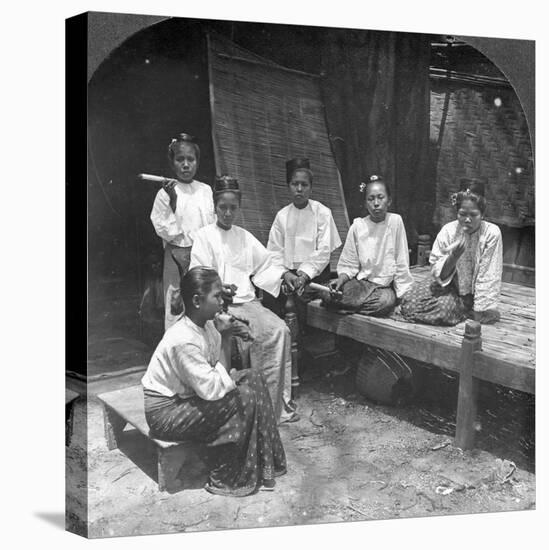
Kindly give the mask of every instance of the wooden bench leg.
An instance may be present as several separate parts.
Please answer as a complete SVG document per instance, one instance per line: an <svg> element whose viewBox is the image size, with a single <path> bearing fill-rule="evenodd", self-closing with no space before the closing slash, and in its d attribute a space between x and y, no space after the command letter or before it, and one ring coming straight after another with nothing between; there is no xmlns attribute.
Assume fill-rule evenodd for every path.
<svg viewBox="0 0 549 550"><path fill-rule="evenodd" d="M175 492L181 489L183 484L178 475L185 459L185 448L180 446L164 449L158 448L158 485L160 491Z"/></svg>
<svg viewBox="0 0 549 550"><path fill-rule="evenodd" d="M111 450L118 448L118 440L126 425L126 421L123 419L114 411L108 406L104 405L104 418L105 436L108 449Z"/></svg>
<svg viewBox="0 0 549 550"><path fill-rule="evenodd" d="M468 320L465 325L465 331L464 338L462 342L459 364L459 387L457 411L456 431L455 444L465 451L474 447L475 426L477 407L478 380L473 376L474 358L474 352L481 350L481 324L475 321Z"/></svg>

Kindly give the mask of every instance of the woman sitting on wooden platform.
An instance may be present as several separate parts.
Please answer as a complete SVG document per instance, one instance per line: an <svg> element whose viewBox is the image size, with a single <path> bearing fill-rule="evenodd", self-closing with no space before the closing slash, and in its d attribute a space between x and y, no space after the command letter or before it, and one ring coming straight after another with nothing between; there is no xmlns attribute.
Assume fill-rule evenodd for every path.
<svg viewBox="0 0 549 550"><path fill-rule="evenodd" d="M477 180L463 179L460 183L460 191L452 197L457 211L457 219L443 226L436 239L429 260L432 267L432 278L415 285L403 298L401 305L401 312L405 319L412 322L436 325L454 325L469 317L484 323L493 323L499 320L500 315L497 309L502 277L502 237L498 226L483 219L486 206L484 194L484 182Z"/></svg>
<svg viewBox="0 0 549 550"><path fill-rule="evenodd" d="M404 225L400 215L387 212L391 202L391 192L388 183L380 176L372 175L366 183L361 184L361 190L364 194L368 216L355 219L350 229L337 266L338 278L331 286L336 291L342 291L341 297L326 293L323 297L324 303L329 306L345 309L372 316L386 316L391 313L398 300L411 286L413 281L409 268L409 256L407 240Z"/></svg>
<svg viewBox="0 0 549 550"><path fill-rule="evenodd" d="M287 276L289 290L294 291L299 295L304 291L307 284L312 281L323 284L328 282L330 276L329 267L331 253L342 244L330 209L317 201L310 199L313 183L313 176L308 159L295 158L286 163L287 183L292 199L291 203L280 210L277 214L270 230L267 247L274 255L275 263L290 271Z"/></svg>
<svg viewBox="0 0 549 550"><path fill-rule="evenodd" d="M313 173L310 168L310 160L303 158L295 158L286 162L286 179L292 202L277 213L270 230L267 247L273 254L275 264L290 272L285 276L286 283L278 299L273 299L265 294L263 303L282 318L286 301L284 294L292 293L296 298L295 305L298 318L300 331L304 331L306 324L306 303L318 297L318 292L310 289L308 283L328 284L330 277L330 255L342 244L330 209L318 201L310 199L313 186Z"/></svg>
<svg viewBox="0 0 549 550"><path fill-rule="evenodd" d="M232 303L228 309L229 313L249 324L252 339L235 338L243 366L261 370L266 380L277 420L288 422L298 420L295 404L291 400L291 338L289 329L279 317L263 306L256 296L254 285L276 297L280 291L282 281L289 271L273 263L273 256L251 233L233 224L239 211L241 196L237 180L229 176L222 176L215 179L214 202L218 221L201 229L196 232L191 253L191 267L198 266L210 267L217 270L224 284L231 285L235 290Z"/></svg>
<svg viewBox="0 0 549 550"><path fill-rule="evenodd" d="M154 353L142 382L144 388L145 414L153 437L170 441L193 440L206 442L208 453L205 457L211 468L206 490L215 494L231 496L245 496L253 493L261 487L272 489L275 484L274 477L286 473L286 460L265 382L260 372L249 369L227 373L230 357L230 339L234 321L230 315L221 312L223 288L218 274L212 269L197 267L188 271L181 281L181 294L185 307L185 315L167 330Z"/></svg>

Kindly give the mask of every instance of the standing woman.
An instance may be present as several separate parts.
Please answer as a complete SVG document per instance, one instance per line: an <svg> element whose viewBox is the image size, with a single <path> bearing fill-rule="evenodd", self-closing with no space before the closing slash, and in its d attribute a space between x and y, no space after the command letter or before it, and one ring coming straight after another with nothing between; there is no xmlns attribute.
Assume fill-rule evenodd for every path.
<svg viewBox="0 0 549 550"><path fill-rule="evenodd" d="M167 331L155 350L143 379L145 415L153 437L170 441L193 440L205 442L208 448L206 459L210 467L209 479L205 489L211 493L230 496L247 496L263 486L272 490L275 484L274 477L286 473L286 460L266 386L260 373L250 370L226 372L230 356L230 342L233 320L230 315L221 313L223 288L218 275L214 270L198 267L188 271L181 281L181 293L186 313Z"/></svg>
<svg viewBox="0 0 549 550"><path fill-rule="evenodd" d="M290 274L285 268L274 263L273 256L251 233L233 224L240 210L241 195L237 180L229 176L216 177L214 198L217 221L196 232L191 253L191 267L203 266L215 269L225 285L233 285L235 292L228 312L249 323L252 339L244 340L236 338L237 345L244 366L261 371L265 377L277 420L283 422L299 420L291 399L291 337L288 327L278 316L263 306L256 296L254 285L277 297L280 291L282 280Z"/></svg>
<svg viewBox="0 0 549 550"><path fill-rule="evenodd" d="M498 226L483 219L486 206L484 183L478 180L461 179L460 191L452 197L457 213L457 219L443 226L436 239L429 259L432 276L417 284L404 296L401 306L401 313L408 321L435 325L455 325L469 316L485 324L497 322L500 317L497 307L501 285L502 271L502 241L501 232Z"/></svg>
<svg viewBox="0 0 549 550"><path fill-rule="evenodd" d="M172 255L176 258L184 274L189 268L193 234L198 229L215 221L211 187L194 179L200 160L200 149L192 136L183 133L172 139L168 147L168 160L176 179L167 181L156 195L150 218L158 236L162 238L164 247L163 288L165 311L165 330L178 318L171 313L172 294L179 288L180 274Z"/></svg>

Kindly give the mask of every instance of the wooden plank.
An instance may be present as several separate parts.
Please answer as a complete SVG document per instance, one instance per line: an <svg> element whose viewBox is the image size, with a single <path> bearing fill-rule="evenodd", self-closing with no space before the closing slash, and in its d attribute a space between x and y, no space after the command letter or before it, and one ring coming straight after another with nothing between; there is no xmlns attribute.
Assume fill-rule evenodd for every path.
<svg viewBox="0 0 549 550"><path fill-rule="evenodd" d="M422 361L432 363L438 366L456 371L459 354L459 346L450 344L434 337L419 338L416 330L407 330L400 325L417 328L417 325L393 322L389 324L379 323L379 319L358 315L341 315L322 308L318 303L310 303L308 307L308 324L347 337Z"/></svg>
<svg viewBox="0 0 549 550"><path fill-rule="evenodd" d="M128 423L135 427L139 431L157 444L160 448L169 448L182 442L169 442L155 439L150 437L148 424L147 424L144 412L144 399L142 385L131 387L100 394L97 397L106 405L112 409L122 418Z"/></svg>
<svg viewBox="0 0 549 550"><path fill-rule="evenodd" d="M525 363L518 364L511 360L502 360L495 358L485 351L480 351L475 353L475 363L473 371L474 376L480 379L499 384L507 387L535 395L535 365L523 364Z"/></svg>
<svg viewBox="0 0 549 550"><path fill-rule="evenodd" d="M489 347L495 349L506 350L505 354L516 347L520 354L520 350L531 350L533 356L534 348L534 340L528 335L532 333L518 334L513 334L503 331L499 334L495 333L491 333L487 339L482 341L486 344L485 349Z"/></svg>

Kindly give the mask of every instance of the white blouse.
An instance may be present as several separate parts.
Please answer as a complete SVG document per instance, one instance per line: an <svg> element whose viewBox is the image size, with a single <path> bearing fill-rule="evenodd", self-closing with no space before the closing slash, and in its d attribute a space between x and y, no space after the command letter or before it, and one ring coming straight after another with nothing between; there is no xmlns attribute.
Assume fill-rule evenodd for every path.
<svg viewBox="0 0 549 550"><path fill-rule="evenodd" d="M409 250L404 225L400 215L393 213L387 213L385 220L376 224L368 217L355 219L348 233L337 267L338 274L344 273L351 278L355 277L359 280L364 279L383 286L389 286L392 282L398 299L411 287L413 281L409 268Z"/></svg>
<svg viewBox="0 0 549 550"><path fill-rule="evenodd" d="M211 267L217 271L223 283L234 284L238 287L233 300L235 304L249 302L256 299L254 285L268 292L276 297L279 293L283 275L285 268L274 264L272 254L250 233L241 227L233 225L229 230L222 229L215 222L195 232L191 256L190 268L197 266Z"/></svg>
<svg viewBox="0 0 549 550"><path fill-rule="evenodd" d="M479 312L497 307L501 285L503 258L503 251L501 231L498 226L492 223L482 220L479 230L471 235L465 233L466 243L466 249L456 263L454 271L446 279L441 280L440 275L445 262L449 255L448 249L452 244L460 239L465 234L462 227L456 219L442 227L433 245L429 260L432 274L440 285L447 286L456 274L460 296L471 293L474 297L474 310Z"/></svg>
<svg viewBox="0 0 549 550"><path fill-rule="evenodd" d="M221 336L215 327L212 321L207 321L203 329L184 315L166 331L161 341L154 352L142 381L143 387L169 397L176 394L183 398L197 395L203 399L211 401L219 399L236 387L223 365L219 361L221 346Z"/></svg>
<svg viewBox="0 0 549 550"><path fill-rule="evenodd" d="M342 244L330 209L317 201L309 200L307 206L301 209L296 208L292 202L278 212L271 228L267 248L274 253L275 264L290 269L302 270L311 280L320 275L329 263L331 253Z"/></svg>
<svg viewBox="0 0 549 550"><path fill-rule="evenodd" d="M150 217L157 234L164 241L180 247L187 247L192 245L194 231L213 222L215 219L212 188L205 184L194 179L190 184L179 182L174 187L177 197L176 212L174 213L170 207L168 193L163 189L159 189L154 202Z"/></svg>

